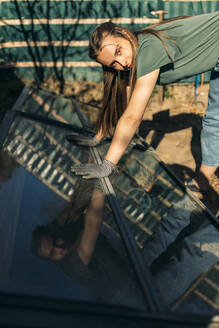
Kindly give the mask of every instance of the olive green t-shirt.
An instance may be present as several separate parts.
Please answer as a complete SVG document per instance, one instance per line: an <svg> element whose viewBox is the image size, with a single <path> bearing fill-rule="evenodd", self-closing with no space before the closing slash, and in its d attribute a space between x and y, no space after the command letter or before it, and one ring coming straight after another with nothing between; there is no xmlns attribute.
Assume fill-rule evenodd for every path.
<svg viewBox="0 0 219 328"><path fill-rule="evenodd" d="M219 57L219 11L213 13L200 15L189 18L173 21L161 26L155 28L156 30L160 30L168 36L172 38L174 42L165 38L163 38L169 53L174 61L173 65L161 41L156 36L147 34L141 34L138 36L139 46L137 53L137 78L141 77L159 68L160 68L159 84L166 84L210 70L214 67Z"/></svg>

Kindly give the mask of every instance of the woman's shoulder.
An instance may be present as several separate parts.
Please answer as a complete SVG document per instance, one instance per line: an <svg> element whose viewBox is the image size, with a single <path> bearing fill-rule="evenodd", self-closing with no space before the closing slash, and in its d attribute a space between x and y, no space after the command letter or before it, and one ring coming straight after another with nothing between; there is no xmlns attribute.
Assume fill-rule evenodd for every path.
<svg viewBox="0 0 219 328"><path fill-rule="evenodd" d="M150 53L154 51L158 51L160 47L161 49L162 43L159 39L159 38L152 34L140 34L138 37L138 45L137 55L140 56L142 55L140 54L146 50L147 52L150 51Z"/></svg>
<svg viewBox="0 0 219 328"><path fill-rule="evenodd" d="M150 34L142 34L138 36L138 44L139 44L137 52L137 60L142 60L140 59L146 60L146 56L149 61L158 56L166 58L167 54L167 53L163 44L164 42L172 56L174 56L174 55L171 42L167 39L164 39L155 35L148 33Z"/></svg>
<svg viewBox="0 0 219 328"><path fill-rule="evenodd" d="M154 35L149 33L141 33L137 36L139 47L143 44L141 43L149 42L152 38L152 40L154 39Z"/></svg>

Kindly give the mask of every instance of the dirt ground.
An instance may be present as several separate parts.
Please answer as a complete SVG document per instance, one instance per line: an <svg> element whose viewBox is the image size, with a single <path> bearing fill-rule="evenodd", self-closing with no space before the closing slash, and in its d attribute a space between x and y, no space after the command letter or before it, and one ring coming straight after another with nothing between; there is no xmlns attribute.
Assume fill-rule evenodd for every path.
<svg viewBox="0 0 219 328"><path fill-rule="evenodd" d="M200 144L200 139L201 123L207 104L208 84L202 85L198 90L198 95L196 100L194 96L195 92L193 84L173 84L163 89L164 97L162 102L159 101L159 86L155 91L146 111L139 133L145 138L146 142L150 144L154 147L161 158L173 171L182 181L189 176L194 176L195 170L199 167L201 159ZM89 106L80 104L81 108L87 113L91 121L94 123L98 113L97 107L101 105L102 89L102 83L88 82L82 80L74 83L66 83L62 85L56 80L52 78L40 84L41 88L52 91L58 94L62 93L67 96L73 96L77 101L89 104ZM1 84L2 91L0 95L1 113L11 108L14 102L22 89L24 83L30 83L27 81L22 81L17 80ZM213 213L219 216L219 168L211 180L211 192L204 196L203 201Z"/></svg>
<svg viewBox="0 0 219 328"><path fill-rule="evenodd" d="M143 126L141 128L140 134L144 136L145 140L155 148L160 157L182 181L189 177L193 177L201 164L201 159L200 136L203 117L207 106L209 85L205 84L198 91L197 99L194 96L195 92L194 88L191 84L185 85L171 85L168 90L169 92L161 105L156 94L150 104L144 116ZM206 193L201 199L206 206L219 218L219 168L216 172L212 178L210 192Z"/></svg>

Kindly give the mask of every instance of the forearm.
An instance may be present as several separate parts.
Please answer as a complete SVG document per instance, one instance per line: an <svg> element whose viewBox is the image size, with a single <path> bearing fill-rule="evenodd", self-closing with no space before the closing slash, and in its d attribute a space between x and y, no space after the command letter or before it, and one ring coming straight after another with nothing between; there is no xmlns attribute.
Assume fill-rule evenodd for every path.
<svg viewBox="0 0 219 328"><path fill-rule="evenodd" d="M106 156L106 159L116 165L124 153L128 145L132 139L140 124L142 120L146 107L151 96L152 92L157 80L159 73L159 69L156 70L138 79L136 83L135 87L128 105L125 111L118 122L112 142L108 152Z"/></svg>
<svg viewBox="0 0 219 328"><path fill-rule="evenodd" d="M141 119L135 119L128 117L127 118L124 114L120 119L117 125L113 139L110 147L106 156L106 159L113 163L113 164L117 164L124 153L127 147L131 141L141 122Z"/></svg>
<svg viewBox="0 0 219 328"><path fill-rule="evenodd" d="M87 226L89 231L93 230L94 231L99 230L103 220L104 207L105 199L105 194L102 192L96 189L94 189L92 197L89 205L86 212L85 221L85 226Z"/></svg>
<svg viewBox="0 0 219 328"><path fill-rule="evenodd" d="M85 265L88 265L92 257L97 238L100 232L100 229L102 224L104 211L105 195L101 192L100 191L95 189L92 196L91 201L88 207L85 217L85 224L80 243L79 244L78 249L78 253L81 259Z"/></svg>

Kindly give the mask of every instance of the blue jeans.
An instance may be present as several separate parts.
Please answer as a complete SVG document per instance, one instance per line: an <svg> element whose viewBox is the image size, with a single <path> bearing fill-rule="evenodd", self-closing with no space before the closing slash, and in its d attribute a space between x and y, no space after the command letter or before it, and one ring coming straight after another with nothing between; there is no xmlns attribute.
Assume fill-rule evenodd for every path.
<svg viewBox="0 0 219 328"><path fill-rule="evenodd" d="M206 112L206 114L203 119L202 126L201 139L202 159L202 163L208 166L219 166L219 60L215 67L212 71L211 74L210 87L208 99L208 106Z"/></svg>

